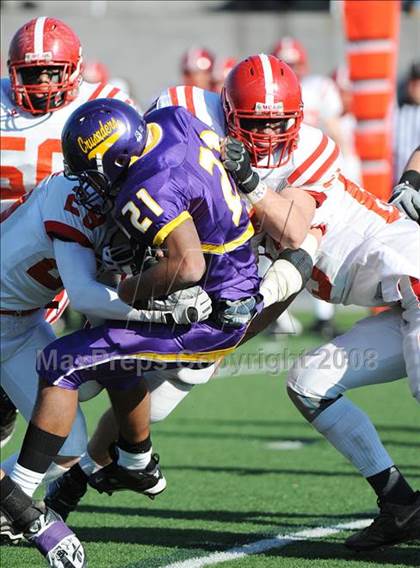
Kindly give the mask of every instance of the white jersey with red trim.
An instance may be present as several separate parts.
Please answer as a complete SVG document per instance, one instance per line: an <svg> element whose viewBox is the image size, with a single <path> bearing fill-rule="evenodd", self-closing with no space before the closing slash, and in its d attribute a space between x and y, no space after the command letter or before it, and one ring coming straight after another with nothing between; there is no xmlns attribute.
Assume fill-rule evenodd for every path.
<svg viewBox="0 0 420 568"><path fill-rule="evenodd" d="M0 129L1 135L1 159L0 163L1 191L0 196L3 209L36 186L41 180L52 173L63 169L63 158L61 148L61 135L62 129L67 119L74 110L87 101L99 98L116 98L127 102L131 102L127 95L111 84L90 84L85 82L80 86L78 96L69 104L54 112L43 115L33 115L22 110L14 104L9 78L1 78L1 85Z"/></svg>
<svg viewBox="0 0 420 568"><path fill-rule="evenodd" d="M320 184L329 180L342 164L340 151L335 142L318 129L302 123L299 133L298 142L287 163L279 167L271 169L263 168L256 168L262 180L273 189L278 191L289 185L297 187L304 185ZM165 90L155 102L153 108L160 108L176 105L182 106L194 114L203 122L208 125L222 137L227 136L227 131L221 98L219 94L190 86L179 86Z"/></svg>
<svg viewBox="0 0 420 568"><path fill-rule="evenodd" d="M3 212L1 217L1 310L26 310L45 307L63 288L54 257L53 238L78 243L82 246L91 248L98 254L104 241L106 230L105 218L94 214L77 205L73 191L74 183L68 180L61 174L53 174Z"/></svg>
<svg viewBox="0 0 420 568"><path fill-rule="evenodd" d="M324 122L330 118L334 117L339 118L343 111L342 101L337 87L334 81L330 77L319 75L307 75L301 79L302 98L304 106L304 122L309 125L323 129Z"/></svg>
<svg viewBox="0 0 420 568"><path fill-rule="evenodd" d="M366 306L379 306L388 305L401 300L399 285L401 277L408 276L414 279L420 279L420 227L414 222L404 217L397 208L382 201L343 176L339 175L334 181L318 187L317 192L312 186L311 193L316 199L318 204L313 223L321 228L324 234L317 252L312 276L306 287L309 292L316 297L335 304ZM268 237L266 250L273 258L272 241Z"/></svg>

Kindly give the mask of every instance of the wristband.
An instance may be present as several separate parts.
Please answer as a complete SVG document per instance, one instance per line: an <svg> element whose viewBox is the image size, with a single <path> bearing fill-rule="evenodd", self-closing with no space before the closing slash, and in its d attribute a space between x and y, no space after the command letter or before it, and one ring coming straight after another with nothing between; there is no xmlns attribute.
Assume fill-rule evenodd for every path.
<svg viewBox="0 0 420 568"><path fill-rule="evenodd" d="M420 173L415 170L409 170L405 172L404 172L401 177L398 185L403 184L407 184L417 191L420 191Z"/></svg>
<svg viewBox="0 0 420 568"><path fill-rule="evenodd" d="M259 182L259 183L255 189L251 192L250 193L246 193L245 196L252 205L254 205L263 199L267 192L267 187L264 182Z"/></svg>
<svg viewBox="0 0 420 568"><path fill-rule="evenodd" d="M293 291L294 294L301 289L307 282L311 276L313 268L314 263L312 258L308 252L302 248L297 249L285 249L279 256L278 263L281 259L288 262L299 272L301 279L301 283L300 288Z"/></svg>

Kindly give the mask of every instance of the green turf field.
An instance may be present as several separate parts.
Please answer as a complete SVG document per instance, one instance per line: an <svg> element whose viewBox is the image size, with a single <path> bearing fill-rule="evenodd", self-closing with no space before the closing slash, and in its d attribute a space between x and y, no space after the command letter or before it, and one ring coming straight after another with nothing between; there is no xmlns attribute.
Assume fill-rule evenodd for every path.
<svg viewBox="0 0 420 568"><path fill-rule="evenodd" d="M261 337L248 344L237 354L250 353L247 361L265 363L265 371L238 377L226 363L222 370L222 377L195 389L168 420L153 428L154 449L161 454L161 461L168 483L167 491L154 501L127 491L110 497L101 496L90 490L77 512L69 516L69 522L85 545L90 568L152 568L176 565L180 568L196 568L207 565L243 568L332 568L393 567L420 566L420 542L365 555L354 555L342 546L343 540L350 532L339 527L368 517L375 512L375 498L368 486L344 459L321 438L299 415L286 396L284 386L285 373L271 372L284 358L276 358L269 353L296 353L319 342L315 336L306 335L298 338L279 336L269 342ZM418 407L411 397L405 380L388 385L365 388L349 395L371 416L394 459L414 486L420 487L420 423ZM2 547L1 568L43 567L44 563L37 552L26 546ZM106 396L101 396L84 405L91 428L106 405ZM6 456L18 447L24 427L21 421L14 441L7 446ZM293 542L282 547L277 535L292 535L304 531L305 540L298 534ZM346 326L361 314L351 312L339 317L339 325ZM236 547L239 551L237 559L216 563L232 556L214 556ZM247 359L242 357L242 372ZM319 527L329 527L323 534Z"/></svg>

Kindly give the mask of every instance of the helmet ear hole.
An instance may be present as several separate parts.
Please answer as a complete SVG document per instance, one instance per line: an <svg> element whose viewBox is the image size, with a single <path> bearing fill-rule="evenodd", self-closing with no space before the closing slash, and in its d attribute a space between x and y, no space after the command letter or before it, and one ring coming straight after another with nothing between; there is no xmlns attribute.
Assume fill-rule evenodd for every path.
<svg viewBox="0 0 420 568"><path fill-rule="evenodd" d="M117 167L124 168L129 164L131 158L130 157L127 152L123 154L119 155L115 160L114 162Z"/></svg>

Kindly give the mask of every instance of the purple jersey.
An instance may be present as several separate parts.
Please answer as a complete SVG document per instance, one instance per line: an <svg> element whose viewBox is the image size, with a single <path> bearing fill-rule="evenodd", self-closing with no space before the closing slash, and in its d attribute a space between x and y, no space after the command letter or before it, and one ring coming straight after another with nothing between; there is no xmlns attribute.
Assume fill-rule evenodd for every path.
<svg viewBox="0 0 420 568"><path fill-rule="evenodd" d="M214 300L235 300L257 295L259 284L256 263L250 244L254 231L243 202L220 161L219 138L216 133L190 113L181 107L171 107L151 112L147 117L149 136L145 151L130 167L128 176L119 192L116 203L116 216L133 238L145 245L160 246L172 230L188 219L192 219L198 233L206 260L207 270L200 284Z"/></svg>

